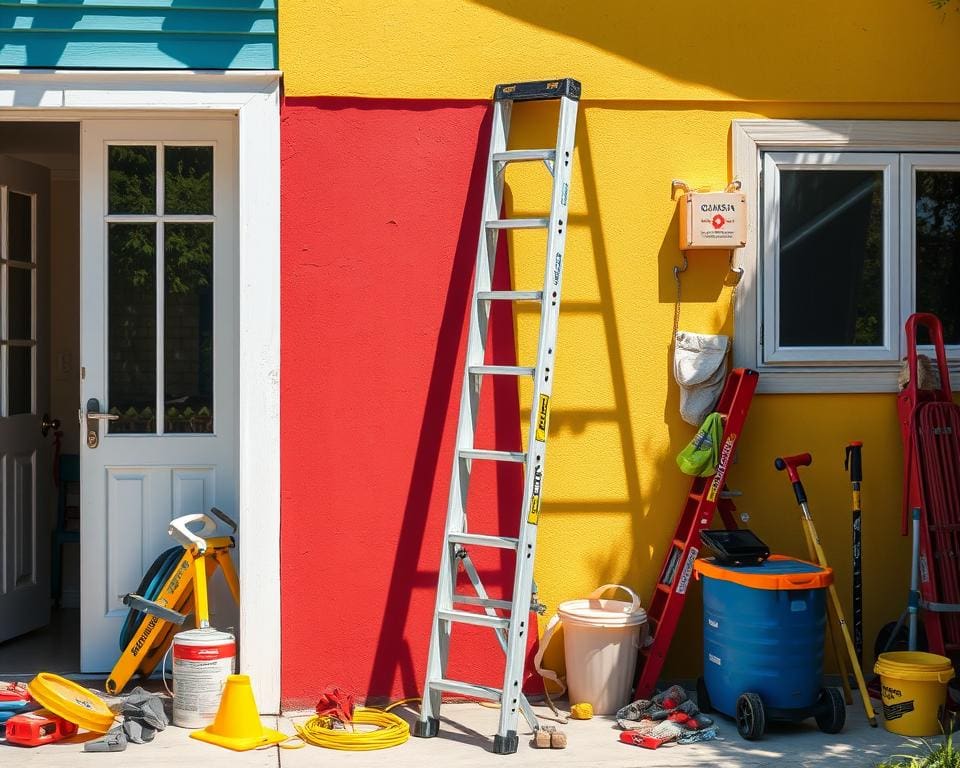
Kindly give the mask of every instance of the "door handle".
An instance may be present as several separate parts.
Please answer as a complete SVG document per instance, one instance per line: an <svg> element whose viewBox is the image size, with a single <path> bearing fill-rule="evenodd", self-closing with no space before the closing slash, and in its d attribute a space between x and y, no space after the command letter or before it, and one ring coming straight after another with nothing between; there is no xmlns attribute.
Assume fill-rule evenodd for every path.
<svg viewBox="0 0 960 768"><path fill-rule="evenodd" d="M90 398L87 402L85 415L86 425L86 443L89 449L93 449L97 448L100 442L99 429L99 421L111 421L119 419L118 415L101 412L98 398Z"/></svg>

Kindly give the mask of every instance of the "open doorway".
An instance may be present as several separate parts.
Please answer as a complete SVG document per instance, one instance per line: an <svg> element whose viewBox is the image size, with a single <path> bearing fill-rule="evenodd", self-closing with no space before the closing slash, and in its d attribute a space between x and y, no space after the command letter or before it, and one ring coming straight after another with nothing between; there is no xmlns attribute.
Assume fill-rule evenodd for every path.
<svg viewBox="0 0 960 768"><path fill-rule="evenodd" d="M74 383L80 377L80 405L84 412L77 446L81 468L81 548L100 547L80 557L80 670L91 675L109 671L119 655L118 635L126 610L118 596L136 586L157 553L169 545L165 522L202 502L235 511L241 528L236 560L242 595L239 617L216 616L218 626L236 626L240 641L239 671L250 675L261 713L278 713L280 698L279 434L280 198L280 73L274 72L18 71L0 75L0 120L41 129L41 123L79 124L79 303L80 357L72 361ZM151 216L138 212L115 221L106 206L110 145L141 147L132 154L149 155L159 184L168 147L214 146L215 209L213 216L155 219L158 245L167 223L214 225L214 364L214 414L214 433L168 435L165 426L150 433L122 432L99 420L97 448L88 448L89 428L98 418L90 403L112 412L108 371L112 349L108 337L107 269L110 225L147 225ZM51 587L38 574L49 573L49 522L37 519L53 503L50 483L37 483L38 494L19 494L33 527L21 525L19 540L34 542L11 553L11 530L1 530L0 598L19 591L25 603L49 612ZM22 489L53 470L35 465L32 453L13 453L3 465L1 497L9 510L12 475ZM31 383L51 382L56 358L15 350L16 371L33 370L34 359L45 360L52 370ZM42 411L33 410L28 433L39 437ZM157 406L168 400L163 377L157 376ZM51 462L50 436L37 455ZM74 413L59 414L63 427L73 426ZM156 312L156 328L163 328L168 316ZM154 276L164 274L158 248ZM217 384L232 382L233 392L216 391ZM38 348L30 338L12 347ZM8 372L0 371L1 386L9 386ZM11 144L0 144L0 154L17 149ZM37 234L50 234L54 228L47 224ZM163 347L158 336L158 372ZM7 435L0 434L0 446L10 443Z"/></svg>
<svg viewBox="0 0 960 768"><path fill-rule="evenodd" d="M230 119L97 118L69 122L0 121L0 491L3 530L0 564L0 676L11 678L45 672L104 675L119 657L118 637L128 611L122 596L135 590L156 556L172 545L167 528L172 519L209 511L215 505L236 516L237 411L236 124ZM220 628L237 627L238 615L221 576L211 582L211 618Z"/></svg>
<svg viewBox="0 0 960 768"><path fill-rule="evenodd" d="M2 237L0 284L2 315L0 322L0 465L4 494L0 593L0 680L28 676L40 670L67 673L80 672L80 540L79 427L76 417L80 400L79 348L80 344L80 122L5 122L0 123L0 214Z"/></svg>

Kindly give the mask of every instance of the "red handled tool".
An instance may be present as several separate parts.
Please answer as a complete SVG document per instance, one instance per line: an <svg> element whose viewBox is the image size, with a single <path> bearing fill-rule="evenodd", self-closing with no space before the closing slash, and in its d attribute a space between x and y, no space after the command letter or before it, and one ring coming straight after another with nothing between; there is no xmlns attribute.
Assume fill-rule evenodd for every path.
<svg viewBox="0 0 960 768"><path fill-rule="evenodd" d="M811 550L811 555L821 567L828 568L826 557L811 515L805 491L799 476L798 467L808 466L813 462L810 453L775 458L775 468L780 471L786 470L793 487L796 498L802 512L806 528L808 545ZM872 727L877 727L877 722L860 666L857 662L855 649L844 616L835 585L831 583L828 588L834 619L838 625L851 663L868 721ZM843 678L846 679L846 673L843 668L842 655L838 653Z"/></svg>

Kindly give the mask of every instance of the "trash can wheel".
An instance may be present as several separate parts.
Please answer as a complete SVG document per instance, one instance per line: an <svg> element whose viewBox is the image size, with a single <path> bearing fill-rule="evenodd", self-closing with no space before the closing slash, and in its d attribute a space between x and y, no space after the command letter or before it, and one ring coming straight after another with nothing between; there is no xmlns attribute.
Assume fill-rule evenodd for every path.
<svg viewBox="0 0 960 768"><path fill-rule="evenodd" d="M845 725L846 709L844 698L837 688L822 688L819 694L815 716L818 728L824 733L833 734L839 733Z"/></svg>
<svg viewBox="0 0 960 768"><path fill-rule="evenodd" d="M765 730L766 720L763 702L758 694L750 692L745 692L738 697L736 705L736 723L738 732L745 740L755 740L761 737Z"/></svg>

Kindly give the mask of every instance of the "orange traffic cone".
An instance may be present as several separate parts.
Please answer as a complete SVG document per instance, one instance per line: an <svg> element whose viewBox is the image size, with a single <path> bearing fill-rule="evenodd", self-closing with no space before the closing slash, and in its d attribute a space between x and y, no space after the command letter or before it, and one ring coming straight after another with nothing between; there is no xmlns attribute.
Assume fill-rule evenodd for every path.
<svg viewBox="0 0 960 768"><path fill-rule="evenodd" d="M190 737L238 751L243 751L280 742L290 737L282 733L265 727L261 724L248 675L230 675L227 679L214 722L205 729L192 732Z"/></svg>

